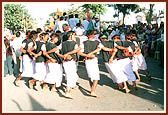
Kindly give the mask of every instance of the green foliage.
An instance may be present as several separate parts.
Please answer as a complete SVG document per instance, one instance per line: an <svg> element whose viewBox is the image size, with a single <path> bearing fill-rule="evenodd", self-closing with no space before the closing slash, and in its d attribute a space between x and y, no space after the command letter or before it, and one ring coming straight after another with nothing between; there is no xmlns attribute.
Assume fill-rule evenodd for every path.
<svg viewBox="0 0 168 115"><path fill-rule="evenodd" d="M5 4L4 7L4 27L10 29L8 30L12 30L12 32L14 32L18 30L24 29L24 24L26 27L26 29L31 29L32 27L32 20L26 9L23 8L25 7L19 4Z"/></svg>
<svg viewBox="0 0 168 115"><path fill-rule="evenodd" d="M106 5L104 4L85 4L81 6L83 8L83 12L87 13L85 12L87 12L87 8L90 13L91 18L92 17L97 14L102 14L103 15L106 11Z"/></svg>
<svg viewBox="0 0 168 115"><path fill-rule="evenodd" d="M152 18L153 14L153 10L154 4L150 4L150 8L148 12L146 14L146 19L148 24L151 24L151 22L153 19Z"/></svg>
<svg viewBox="0 0 168 115"><path fill-rule="evenodd" d="M119 16L119 13L123 13L123 22L124 24L124 20L125 16L130 14L130 12L132 12L136 13L141 12L142 9L139 8L139 5L135 4L107 4L108 7L114 7L114 10L116 10L116 13L112 16L116 17Z"/></svg>

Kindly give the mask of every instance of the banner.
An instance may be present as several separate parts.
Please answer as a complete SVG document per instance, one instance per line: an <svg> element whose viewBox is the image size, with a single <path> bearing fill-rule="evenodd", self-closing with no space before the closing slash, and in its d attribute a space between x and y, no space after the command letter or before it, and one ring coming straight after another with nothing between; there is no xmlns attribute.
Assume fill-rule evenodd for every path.
<svg viewBox="0 0 168 115"><path fill-rule="evenodd" d="M87 19L90 23L90 15L87 7Z"/></svg>

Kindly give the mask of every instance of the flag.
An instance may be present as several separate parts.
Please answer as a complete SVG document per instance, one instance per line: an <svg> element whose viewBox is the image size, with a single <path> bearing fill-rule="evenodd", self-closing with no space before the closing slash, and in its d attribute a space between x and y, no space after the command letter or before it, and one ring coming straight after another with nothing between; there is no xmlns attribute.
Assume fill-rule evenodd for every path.
<svg viewBox="0 0 168 115"><path fill-rule="evenodd" d="M87 19L90 23L90 15L87 7Z"/></svg>
<svg viewBox="0 0 168 115"><path fill-rule="evenodd" d="M61 13L57 7L57 15L61 16Z"/></svg>

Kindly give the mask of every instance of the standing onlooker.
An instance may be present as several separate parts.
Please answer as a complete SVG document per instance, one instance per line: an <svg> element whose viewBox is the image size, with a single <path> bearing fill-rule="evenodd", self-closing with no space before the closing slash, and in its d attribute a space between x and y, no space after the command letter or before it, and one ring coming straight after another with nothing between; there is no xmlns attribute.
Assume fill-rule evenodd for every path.
<svg viewBox="0 0 168 115"><path fill-rule="evenodd" d="M74 22L76 22L73 24L77 25L75 24L80 23L80 21L78 17L78 14L75 14Z"/></svg>
<svg viewBox="0 0 168 115"><path fill-rule="evenodd" d="M64 32L63 29L63 24L68 24L68 22L66 21L64 21L64 17L62 16L61 15L60 20L58 23L58 30L61 30L59 31Z"/></svg>
<svg viewBox="0 0 168 115"><path fill-rule="evenodd" d="M21 73L19 71L20 65L20 61L19 57L21 56L21 51L20 50L22 43L21 33L19 32L17 32L16 35L16 37L13 37L12 41L11 39L11 47L13 50L13 52L15 56L14 59L15 57L14 61L15 59L14 64L14 75L17 76L19 76L17 75Z"/></svg>
<svg viewBox="0 0 168 115"><path fill-rule="evenodd" d="M6 47L4 43L3 42L3 47L2 45L3 50L3 54L1 55L3 55L4 65L4 77L6 77L6 72L5 71L7 66L5 65L6 61ZM4 39L7 39L5 37L7 36L4 36Z"/></svg>
<svg viewBox="0 0 168 115"><path fill-rule="evenodd" d="M13 62L12 55L13 57L12 52L10 45L10 41L9 38L10 40L9 36L7 39L5 36L4 41L6 48L6 60L4 66L5 66L5 70L3 71L5 71L5 75L9 74L10 75L14 74L13 73L13 67L12 60Z"/></svg>
<svg viewBox="0 0 168 115"><path fill-rule="evenodd" d="M87 30L87 28L89 23L85 16L83 18L83 22L81 23L85 30L86 32Z"/></svg>
<svg viewBox="0 0 168 115"><path fill-rule="evenodd" d="M85 31L82 25L80 24L82 23L77 23L75 28L73 30L76 34L77 35L81 36L82 35L83 35Z"/></svg>

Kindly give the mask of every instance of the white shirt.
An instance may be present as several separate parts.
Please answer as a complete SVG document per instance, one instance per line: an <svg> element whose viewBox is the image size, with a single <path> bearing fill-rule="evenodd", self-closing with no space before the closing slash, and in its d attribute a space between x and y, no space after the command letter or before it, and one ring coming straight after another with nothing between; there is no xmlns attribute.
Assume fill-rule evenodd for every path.
<svg viewBox="0 0 168 115"><path fill-rule="evenodd" d="M83 35L85 31L84 28L80 27L75 28L77 27L75 27L73 30L76 34L77 35Z"/></svg>
<svg viewBox="0 0 168 115"><path fill-rule="evenodd" d="M58 24L58 30L61 30L59 31L64 32L63 30L63 26L62 28L63 24L68 24L68 22L63 20L64 21L59 21Z"/></svg>
<svg viewBox="0 0 168 115"><path fill-rule="evenodd" d="M12 41L10 41L10 46L14 49L15 53L15 54L18 58L21 54L21 53L20 49L22 45L22 37L17 37Z"/></svg>

